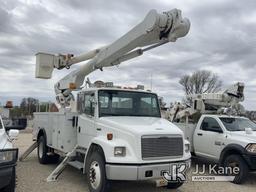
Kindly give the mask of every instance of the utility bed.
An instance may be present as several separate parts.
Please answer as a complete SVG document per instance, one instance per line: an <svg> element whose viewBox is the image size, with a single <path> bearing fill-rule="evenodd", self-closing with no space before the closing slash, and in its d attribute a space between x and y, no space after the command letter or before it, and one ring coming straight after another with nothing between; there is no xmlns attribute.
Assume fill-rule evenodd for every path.
<svg viewBox="0 0 256 192"><path fill-rule="evenodd" d="M65 153L69 152L70 151L74 148L77 143L77 130L73 123L75 122L74 117L78 116L77 115L77 113L69 112L36 112L38 113L34 113L34 126L33 124L35 136L36 135L40 129L44 129L48 137L47 140L47 145L52 148L59 150Z"/></svg>
<svg viewBox="0 0 256 192"><path fill-rule="evenodd" d="M191 152L195 151L194 150L193 145L193 138L194 132L196 128L197 124L189 123L173 123L177 126L183 131L185 138L186 139L190 142L191 146Z"/></svg>

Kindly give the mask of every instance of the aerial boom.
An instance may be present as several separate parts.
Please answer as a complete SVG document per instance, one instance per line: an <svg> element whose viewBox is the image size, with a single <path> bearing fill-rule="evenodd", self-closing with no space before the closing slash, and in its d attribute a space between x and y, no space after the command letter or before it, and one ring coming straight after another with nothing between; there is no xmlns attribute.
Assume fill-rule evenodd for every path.
<svg viewBox="0 0 256 192"><path fill-rule="evenodd" d="M36 78L51 78L51 75L54 68L60 69L65 68L70 68L71 65L87 60L91 59L91 60L79 68L73 71L55 84L55 91L57 95L57 101L64 107L69 106L70 102L73 98L72 91L81 89L84 82L85 76L98 69L102 70L103 68L118 65L123 62L139 56L144 52L169 42L174 42L179 38L184 36L188 33L190 26L189 20L181 17L181 11L177 9L173 9L173 10L160 14L155 11L157 10L151 10L147 15L144 20L116 41L109 45L75 57L72 54L55 56L50 54L41 53L37 53Z"/></svg>
<svg viewBox="0 0 256 192"><path fill-rule="evenodd" d="M187 99L191 101L191 106L185 106L180 103L175 103L170 110L169 117L170 121L179 121L183 118L191 117L195 114L215 114L228 113L226 114L235 113L233 112L242 114L244 112L244 108L243 107L240 103L244 100L244 83L238 82L228 88L222 91L215 93L206 93L189 95L188 94Z"/></svg>

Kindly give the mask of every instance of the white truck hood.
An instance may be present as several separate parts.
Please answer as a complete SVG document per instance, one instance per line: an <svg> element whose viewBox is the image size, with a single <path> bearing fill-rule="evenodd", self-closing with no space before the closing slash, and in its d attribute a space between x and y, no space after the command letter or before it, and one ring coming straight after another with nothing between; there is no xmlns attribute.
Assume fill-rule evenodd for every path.
<svg viewBox="0 0 256 192"><path fill-rule="evenodd" d="M234 132L230 132L230 135L234 137L236 137L240 140L244 140L251 143L256 143L256 131L252 131L254 132L252 134L248 134L244 131L232 131Z"/></svg>
<svg viewBox="0 0 256 192"><path fill-rule="evenodd" d="M101 122L105 124L114 128L121 128L126 131L141 135L152 134L176 134L183 135L183 133L178 127L167 120L163 119L164 118L150 117L142 117L122 116L113 116L109 117L102 117L100 118Z"/></svg>

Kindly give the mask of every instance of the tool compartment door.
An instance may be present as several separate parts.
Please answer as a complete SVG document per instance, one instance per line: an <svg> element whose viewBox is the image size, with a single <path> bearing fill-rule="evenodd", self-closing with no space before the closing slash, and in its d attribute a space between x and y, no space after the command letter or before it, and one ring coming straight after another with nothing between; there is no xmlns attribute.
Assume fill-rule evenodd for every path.
<svg viewBox="0 0 256 192"><path fill-rule="evenodd" d="M66 153L72 150L75 146L77 142L76 129L75 123L73 127L73 117L77 116L77 113L66 112L64 113L59 113L54 115L52 122L52 127L53 131L52 138L53 143L52 147Z"/></svg>

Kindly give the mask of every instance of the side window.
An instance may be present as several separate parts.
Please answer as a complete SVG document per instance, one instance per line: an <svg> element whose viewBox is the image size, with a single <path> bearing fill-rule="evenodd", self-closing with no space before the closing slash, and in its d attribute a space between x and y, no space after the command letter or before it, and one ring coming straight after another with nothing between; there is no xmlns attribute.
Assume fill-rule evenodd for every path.
<svg viewBox="0 0 256 192"><path fill-rule="evenodd" d="M84 92L80 92L79 94L78 92L77 99L77 109L80 114L84 112L84 98L85 100L84 96Z"/></svg>
<svg viewBox="0 0 256 192"><path fill-rule="evenodd" d="M89 95L89 93L85 93L84 98L84 113L88 115L94 116L95 106L93 103L94 100L95 102L95 98L94 93L90 93Z"/></svg>
<svg viewBox="0 0 256 192"><path fill-rule="evenodd" d="M210 117L205 117L201 125L201 130L208 131L217 132L221 132L222 130L218 122L214 118Z"/></svg>
<svg viewBox="0 0 256 192"><path fill-rule="evenodd" d="M81 92L78 94L77 101L77 109L80 114L84 113L90 115L94 116L95 106L93 102L94 100L95 102L95 97L94 93L91 93Z"/></svg>

